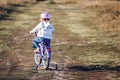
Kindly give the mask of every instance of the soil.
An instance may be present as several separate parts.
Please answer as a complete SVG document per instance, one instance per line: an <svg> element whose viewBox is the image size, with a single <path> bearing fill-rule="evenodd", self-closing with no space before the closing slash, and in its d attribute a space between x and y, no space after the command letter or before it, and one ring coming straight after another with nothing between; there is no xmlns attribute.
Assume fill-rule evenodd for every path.
<svg viewBox="0 0 120 80"><path fill-rule="evenodd" d="M23 26L22 28L24 29L17 29L17 31L13 31L14 34L11 36L2 36L1 39L7 41L8 44L10 44L11 50L5 52L0 60L1 64L0 65L0 80L120 80L120 70L119 66L114 67L102 66L92 65L92 66L87 64L87 62L78 59L73 53L77 53L78 55L82 54L82 50L79 49L84 48L90 46L91 44L86 38L80 37L79 33L74 33L70 32L65 26L67 25L62 24L62 19L63 21L64 17L68 18L68 16L74 16L73 12L69 10L69 11L71 15L66 15L68 13L64 11L71 5L59 4L54 4L52 5L45 2L40 2L38 3L30 6L24 7L18 7L18 10L23 11L23 13L19 13L13 12L11 15L13 19L14 20L3 20L9 23L9 21L16 26L18 26L22 25ZM52 20L56 30L53 36L54 36L51 44L52 50L52 56L51 65L49 70L45 70L41 67L40 66L38 70L33 70L34 62L34 55L32 47L32 42L33 36L29 34L29 31L40 21L36 21L38 20L38 14L44 10L48 10L54 15ZM90 30L92 32L92 28L85 27L83 26L84 31L81 31L80 33L85 33L85 32ZM70 8L76 13L75 15L79 15L76 8L74 4L74 6ZM58 65L58 69L56 70L54 65ZM66 16L59 17L57 16L60 15L64 15ZM55 20L59 18L58 22ZM61 12L57 12L58 10L60 11L61 9ZM77 37L76 37L72 35L77 35ZM80 8L80 10L84 10L82 9ZM82 12L79 14L83 14ZM70 18L73 19L74 21L74 18ZM49 7L50 9L47 8Z"/></svg>

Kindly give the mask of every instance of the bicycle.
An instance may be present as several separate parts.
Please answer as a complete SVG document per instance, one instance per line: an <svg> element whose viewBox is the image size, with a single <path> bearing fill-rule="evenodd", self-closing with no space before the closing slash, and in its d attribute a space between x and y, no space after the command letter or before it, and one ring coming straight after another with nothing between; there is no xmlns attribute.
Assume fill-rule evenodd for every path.
<svg viewBox="0 0 120 80"><path fill-rule="evenodd" d="M42 67L46 70L49 69L51 56L51 52L50 54L49 51L50 47L49 49L47 46L48 43L43 41L39 43L39 47L40 51L39 49L40 52L34 52L34 59L35 63L34 70L38 70L36 69L40 66L38 65L44 66ZM55 69L59 69L58 68L56 64L52 66L55 66ZM38 36L37 35L36 31L34 34L34 37ZM52 65L52 64L51 63L51 65Z"/></svg>
<svg viewBox="0 0 120 80"><path fill-rule="evenodd" d="M48 70L47 69L49 68L50 62L50 55L48 51L48 49L45 42L40 42L39 44L40 48L40 52L38 53L34 53L35 67L33 68L37 70L38 66L41 65L45 68L44 69Z"/></svg>

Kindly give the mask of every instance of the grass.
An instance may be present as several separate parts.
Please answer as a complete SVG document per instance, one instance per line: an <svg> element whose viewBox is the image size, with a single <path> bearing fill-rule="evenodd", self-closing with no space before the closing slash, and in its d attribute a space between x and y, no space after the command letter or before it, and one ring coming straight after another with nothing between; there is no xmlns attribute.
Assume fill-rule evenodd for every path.
<svg viewBox="0 0 120 80"><path fill-rule="evenodd" d="M5 74L5 70L3 75L3 72L0 76L0 80L1 79L5 80L3 79L7 80L12 80L10 79L15 80L25 80L29 78L25 77L29 75L29 73L28 72L24 72L24 73L19 70L19 71L12 72L12 73L13 74L9 73L11 74L8 74L7 70ZM5 77L6 74L9 75L9 76L7 77ZM10 75L12 75L11 77Z"/></svg>
<svg viewBox="0 0 120 80"><path fill-rule="evenodd" d="M55 32L52 43L52 60L59 64L61 67L61 63L66 65L62 65L66 67L68 71L60 71L60 75L63 72L62 76L66 78L68 77L65 75L72 75L71 77L77 80L83 79L84 80L96 80L96 76L97 77L101 80L103 80L107 79L112 80L119 79L119 75L118 73L120 62L119 56L120 51L119 40L119 35L112 33L107 33L97 28L95 24L91 24L89 27L89 23L85 22L90 19L94 16L86 8L81 8L78 4L77 6L73 4L72 5L67 3L68 4L55 4L51 5L45 3L41 3L32 6L20 7L17 9L22 11L22 13L13 13L12 16L12 20L6 20L0 21L1 25L0 27L0 31L5 33L0 33L1 37L0 44L1 42L0 49L0 53L2 54L6 54L6 58L1 55L2 58L0 60L3 60L3 58L5 58L3 63L4 64L2 67L2 62L0 68L2 69L3 66L7 65L7 61L9 61L7 57L9 57L11 62L12 68L3 70L1 72L1 79L10 79L14 80L21 79L33 79L31 78L38 79L50 79L55 76L58 75L59 78L59 72L55 75L55 71L43 71L35 72L31 70L31 68L33 64L32 59L33 61L33 54L31 54L33 50L32 49L30 45L33 37L30 37L28 33L31 28L37 24L38 20L37 15L41 13L40 12L44 10L48 10L52 15L52 21L56 31ZM7 51L5 50L10 50L10 54L9 55Z"/></svg>
<svg viewBox="0 0 120 80"><path fill-rule="evenodd" d="M0 31L1 38L0 43L0 61L4 60L3 63L0 64L0 69L4 69L5 65L6 66L8 67L7 69L0 71L0 79L16 80L20 79L24 80L28 79L28 76L33 76L37 74L38 73L33 73L25 70L28 70L28 67L32 67L33 63L33 54L31 54L33 51L31 44L31 41L33 41L29 39L34 37L29 36L29 28L35 26L39 20L36 15L40 14L40 12L36 10L35 4L34 7L31 4L31 8L33 8L35 9L29 10L29 8L30 6L26 6L25 8L21 7L21 6L16 9L23 12L19 13L14 12L10 16L12 20L1 20L0 22L1 24L0 29L1 33ZM31 63L24 64L24 63L26 59L30 61L31 60ZM47 71L46 73L40 74L36 77L41 77L43 75L48 73ZM50 76L51 77L49 73L47 76L47 80ZM6 63L10 61L10 65L6 65L8 64ZM22 70L19 70L19 66L21 66ZM28 58L28 55L32 57L31 58ZM4 57L5 55L6 57L6 58ZM8 66L10 66L10 68L9 68ZM35 13L33 12L36 11ZM16 67L13 66L15 65ZM27 12L26 10L27 8ZM30 59L32 58L32 60ZM32 14L29 14L30 13ZM9 59L6 59L7 58ZM12 69L13 68L15 69ZM9 76L10 75L12 76Z"/></svg>
<svg viewBox="0 0 120 80"><path fill-rule="evenodd" d="M54 0L49 0L49 4L55 4Z"/></svg>
<svg viewBox="0 0 120 80"><path fill-rule="evenodd" d="M19 13L13 12L15 13L11 13L13 14L8 16L11 16L12 20L7 19L5 20L1 20L0 23L1 24L0 29L0 37L1 35L0 40L0 61L2 61L2 63L0 65L0 70L1 68L0 74L1 72L0 77L0 79L10 80L13 79L11 80L16 80L20 79L24 80L28 79L25 77L29 76L29 73L27 72L22 71L17 69L16 71L16 66L18 69L18 62L19 64L17 57L17 55L15 58L16 53L20 55L19 51L18 53L17 50L18 52L17 48L24 48L24 45L22 43L18 44L20 41L18 40L22 40L22 38L18 38L22 35L22 36L26 36L21 34L24 30L25 30L29 28L30 26L27 25L31 22L29 22L31 19L28 21L28 18L30 18L30 15L21 15L26 13ZM18 7L20 8L17 8L17 10L21 10L22 7ZM9 64L9 65L7 64L8 62ZM18 36L19 36L19 37L15 37ZM28 52L27 50L26 52ZM30 51L29 52L30 54Z"/></svg>
<svg viewBox="0 0 120 80"><path fill-rule="evenodd" d="M63 45L59 45L59 48L57 50L61 51L61 53L65 54L65 55L70 57L71 58L71 62L69 62L73 64L77 62L78 64L93 65L103 65L116 66L120 65L119 52L120 52L118 44L117 39L119 39L119 36L114 36L114 33L106 33L103 31L99 29L95 28L96 27L95 25L91 23L91 26L85 24L89 24L89 22L84 23L82 20L86 19L90 19L95 15L91 15L91 12L84 10L82 12L82 8L78 7L80 6L75 6L69 7L69 5L66 5L66 8L65 6L63 7L68 9L64 15L67 15L66 19L61 21L61 22L65 22L61 25L64 27L70 32L68 36L73 36L71 37L73 41L68 41L68 44ZM82 43L83 40L86 41L85 45L84 47L84 43ZM61 6L61 11L64 11ZM76 42L77 40L81 40L81 43L80 41ZM76 16L79 15L76 19L75 15ZM64 35L65 37L67 36L65 35ZM77 45L78 43L78 47ZM81 62L82 60L82 64Z"/></svg>
<svg viewBox="0 0 120 80"><path fill-rule="evenodd" d="M117 1L104 1L104 4L98 4L90 5L89 4L88 9L93 11L95 14L95 16L90 18L89 20L83 21L85 22L89 22L89 24L87 23L89 25L91 23L98 26L96 26L96 27L104 31L109 32L115 32L113 33L118 32L119 32L119 22L118 24L119 20L119 12L120 14L119 10L120 12L119 7L119 2ZM94 20L97 18L97 19L95 22Z"/></svg>
<svg viewBox="0 0 120 80"><path fill-rule="evenodd" d="M10 13L15 12L17 12L16 7L23 7L31 5L39 1L44 1L45 0L38 0L38 1L36 0L9 0L11 1L7 0L2 1L4 0L0 0L0 20L6 19L7 16L8 17ZM19 13L20 13L20 12L19 11ZM7 18L7 19L8 19L9 18Z"/></svg>

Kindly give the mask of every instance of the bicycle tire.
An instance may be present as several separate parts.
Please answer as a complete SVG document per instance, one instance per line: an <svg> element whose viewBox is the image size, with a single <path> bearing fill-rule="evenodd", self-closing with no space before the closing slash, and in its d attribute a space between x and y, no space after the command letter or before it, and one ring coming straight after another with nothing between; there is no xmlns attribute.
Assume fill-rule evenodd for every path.
<svg viewBox="0 0 120 80"><path fill-rule="evenodd" d="M40 65L42 61L41 57L39 53L34 53L34 60L36 65Z"/></svg>
<svg viewBox="0 0 120 80"><path fill-rule="evenodd" d="M43 65L45 70L46 68L46 71L49 67L50 63L50 58L48 57L49 55L47 48L45 47L44 51L44 55L42 59Z"/></svg>

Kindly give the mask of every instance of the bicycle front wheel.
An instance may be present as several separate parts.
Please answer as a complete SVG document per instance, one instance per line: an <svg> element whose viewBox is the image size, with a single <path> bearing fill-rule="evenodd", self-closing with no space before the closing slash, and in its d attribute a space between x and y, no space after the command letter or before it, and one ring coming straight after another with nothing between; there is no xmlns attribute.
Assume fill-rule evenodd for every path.
<svg viewBox="0 0 120 80"><path fill-rule="evenodd" d="M50 64L50 58L48 57L49 55L47 48L45 48L44 55L42 59L44 60L42 60L44 68L44 69L48 69Z"/></svg>
<svg viewBox="0 0 120 80"><path fill-rule="evenodd" d="M39 53L35 53L34 56L34 60L36 65L40 65L42 61L41 57Z"/></svg>

